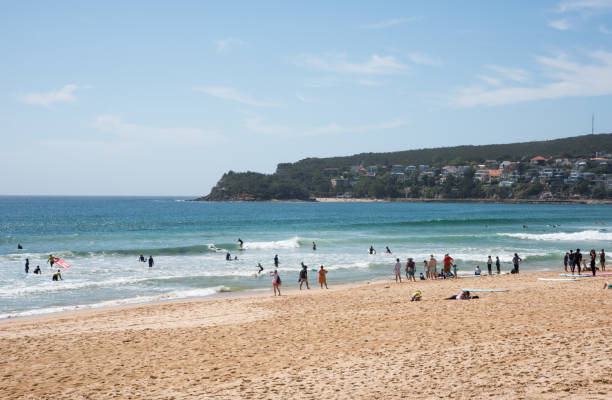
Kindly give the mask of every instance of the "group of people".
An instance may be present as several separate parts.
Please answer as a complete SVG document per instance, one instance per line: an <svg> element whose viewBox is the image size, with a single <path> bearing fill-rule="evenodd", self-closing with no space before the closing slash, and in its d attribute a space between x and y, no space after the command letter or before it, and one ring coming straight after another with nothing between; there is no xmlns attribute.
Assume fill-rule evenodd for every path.
<svg viewBox="0 0 612 400"><path fill-rule="evenodd" d="M568 272L568 266L571 270L572 275L577 271L579 276L581 273L581 268L582 266L582 271L587 272L587 258L583 256L579 248L574 253L573 249L566 253L563 260L565 272ZM590 269L593 276L596 276L596 272L599 268L600 272L604 272L606 259L605 250L602 248L598 255L595 249L591 249L588 256L590 263ZM599 257L599 267L597 267L597 260Z"/></svg>
<svg viewBox="0 0 612 400"><path fill-rule="evenodd" d="M145 263L143 262L148 262L149 269L150 268L152 268L154 264L154 260L152 256L150 255L147 261L144 256L144 255L141 254L139 257L139 261Z"/></svg>
<svg viewBox="0 0 612 400"><path fill-rule="evenodd" d="M61 271L59 269L53 274L52 279L54 281L63 280L63 279L61 275ZM25 265L24 270L27 275L30 271L30 262L29 258L25 258ZM47 261L50 265L52 269L55 263L55 258L53 255L49 255ZM42 275L42 271L40 265L37 265L35 269L33 270L33 274L40 275Z"/></svg>
<svg viewBox="0 0 612 400"><path fill-rule="evenodd" d="M275 296L280 296L281 294L280 288L282 281L278 273L277 266L278 268L278 254L275 257L275 264L276 268L271 274L274 293ZM302 261L298 280L299 288L301 291L304 284L308 290L310 289L308 279L308 268ZM322 290L325 286L325 289L328 289L326 278L328 272L322 264L317 270L313 270L318 272L318 281Z"/></svg>

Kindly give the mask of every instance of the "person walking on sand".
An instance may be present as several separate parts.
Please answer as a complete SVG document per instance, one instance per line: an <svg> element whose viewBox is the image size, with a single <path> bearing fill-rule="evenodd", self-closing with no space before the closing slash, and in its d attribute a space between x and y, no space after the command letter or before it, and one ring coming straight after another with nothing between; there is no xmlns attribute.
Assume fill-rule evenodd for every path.
<svg viewBox="0 0 612 400"><path fill-rule="evenodd" d="M452 262L455 260L447 253L448 254L445 254L443 261L443 273L445 278L449 276L450 276Z"/></svg>
<svg viewBox="0 0 612 400"><path fill-rule="evenodd" d="M590 254L590 266L593 277L597 276L596 275L596 262L597 256L596 251L595 249L591 249Z"/></svg>
<svg viewBox="0 0 612 400"><path fill-rule="evenodd" d="M396 283L397 283L399 279L399 283L401 283L401 263L399 258L397 258L394 267L395 279Z"/></svg>
<svg viewBox="0 0 612 400"><path fill-rule="evenodd" d="M281 279L276 269L275 269L272 275L272 283L274 291L274 296L275 296L278 294L279 297L281 294L280 288L281 284Z"/></svg>
<svg viewBox="0 0 612 400"><path fill-rule="evenodd" d="M513 260L512 258L514 268L513 269L513 273L518 274L519 272L519 265L522 260L518 255L519 254L515 253L514 254Z"/></svg>
<svg viewBox="0 0 612 400"><path fill-rule="evenodd" d="M299 274L299 280L300 286L299 284L299 289L302 290L302 284L304 283L306 284L306 288L309 289L308 278L308 272L307 267L302 261L302 269Z"/></svg>
<svg viewBox="0 0 612 400"><path fill-rule="evenodd" d="M495 265L496 263L497 274L499 275L501 272L501 263L499 257L500 256L496 256L496 260Z"/></svg>
<svg viewBox="0 0 612 400"><path fill-rule="evenodd" d="M328 289L326 281L326 275L328 272L329 271L325 270L323 265L321 265L318 272L319 276L318 280L320 284L321 288L322 289L324 285L326 289Z"/></svg>
<svg viewBox="0 0 612 400"><path fill-rule="evenodd" d="M433 255L434 254L430 255L430 259L428 265L429 272L431 279L436 279L437 275L437 262Z"/></svg>
<svg viewBox="0 0 612 400"><path fill-rule="evenodd" d="M25 263L25 273L28 274L29 272L29 260L30 259L26 258Z"/></svg>
<svg viewBox="0 0 612 400"><path fill-rule="evenodd" d="M599 254L600 264L600 271L603 272L605 271L605 263L606 261L604 248L603 250L602 248Z"/></svg>
<svg viewBox="0 0 612 400"><path fill-rule="evenodd" d="M148 259L148 264L149 268L152 268L154 264L154 261L152 256L150 255Z"/></svg>
<svg viewBox="0 0 612 400"><path fill-rule="evenodd" d="M492 274L492 264L493 262L491 257L489 254L487 262L488 274L490 277Z"/></svg>
<svg viewBox="0 0 612 400"><path fill-rule="evenodd" d="M278 268L279 264L279 259L277 253L274 258L274 262L275 268Z"/></svg>
<svg viewBox="0 0 612 400"><path fill-rule="evenodd" d="M408 258L406 265L406 277L408 281L413 280L411 281L416 281L415 277L416 267L416 266L412 258Z"/></svg>

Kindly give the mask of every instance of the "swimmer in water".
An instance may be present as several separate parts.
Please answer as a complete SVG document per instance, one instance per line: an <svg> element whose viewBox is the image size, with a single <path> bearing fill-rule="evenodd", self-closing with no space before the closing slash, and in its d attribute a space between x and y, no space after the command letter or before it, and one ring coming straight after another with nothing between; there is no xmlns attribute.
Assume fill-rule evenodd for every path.
<svg viewBox="0 0 612 400"><path fill-rule="evenodd" d="M231 254L228 252L226 252L226 261L231 261Z"/></svg>
<svg viewBox="0 0 612 400"><path fill-rule="evenodd" d="M376 254L376 251L373 247L372 245L369 250L369 254L372 255L372 254Z"/></svg>
<svg viewBox="0 0 612 400"><path fill-rule="evenodd" d="M241 250L242 248L243 250L243 245L244 243L241 238L238 238L238 242Z"/></svg>
<svg viewBox="0 0 612 400"><path fill-rule="evenodd" d="M392 254L392 253L389 247L387 245L386 248L386 253L388 254Z"/></svg>
<svg viewBox="0 0 612 400"><path fill-rule="evenodd" d="M41 274L41 269L39 265L38 264L33 272L35 274Z"/></svg>
<svg viewBox="0 0 612 400"><path fill-rule="evenodd" d="M314 252L315 251L317 250L317 246L315 242L313 240L312 244L312 248Z"/></svg>
<svg viewBox="0 0 612 400"><path fill-rule="evenodd" d="M139 261L142 262L146 262L145 257L144 259L144 255L141 254L139 258Z"/></svg>

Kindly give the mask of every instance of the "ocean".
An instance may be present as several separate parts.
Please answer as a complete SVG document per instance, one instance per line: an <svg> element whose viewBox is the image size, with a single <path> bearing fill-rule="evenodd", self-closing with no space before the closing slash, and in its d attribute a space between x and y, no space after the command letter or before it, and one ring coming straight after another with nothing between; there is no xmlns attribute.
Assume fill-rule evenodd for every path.
<svg viewBox="0 0 612 400"><path fill-rule="evenodd" d="M328 284L334 284L383 279L391 276L395 258L414 258L420 273L423 261L433 253L440 263L445 252L454 257L461 274L472 274L476 263L485 271L487 255L500 256L503 271L508 272L514 251L522 257L521 270L549 271L562 268L562 257L568 249L612 248L612 207L607 205L481 204L429 203L223 203L189 202L182 198L152 197L42 197L2 196L0 200L0 319L85 309L177 299L196 298L248 290L271 291L271 280L268 274L273 268L273 258L278 253L284 288L296 286L301 262L309 266L311 286L318 288L316 268L323 264L328 270ZM52 282L52 270L46 261L50 253L71 265L71 269L62 269L63 281ZM140 254L154 257L154 268L137 260ZM30 259L30 274L24 272L25 258ZM31 273L38 264L43 270L42 276ZM257 263L263 264L264 272L257 276ZM226 251L238 260L226 262ZM378 251L376 255L368 255L370 245ZM237 239L244 240L244 249L240 250ZM385 246L389 246L393 254L384 254ZM312 250L312 241L317 243L317 251Z"/></svg>

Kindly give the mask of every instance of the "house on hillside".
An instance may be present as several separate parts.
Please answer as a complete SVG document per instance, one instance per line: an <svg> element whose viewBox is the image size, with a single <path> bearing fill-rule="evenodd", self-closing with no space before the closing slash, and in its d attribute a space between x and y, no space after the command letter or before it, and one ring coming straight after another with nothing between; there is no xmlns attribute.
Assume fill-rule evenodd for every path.
<svg viewBox="0 0 612 400"><path fill-rule="evenodd" d="M485 164L486 168L491 169L498 169L499 165L499 164L497 160L485 160Z"/></svg>
<svg viewBox="0 0 612 400"><path fill-rule="evenodd" d="M537 156L530 159L530 163L532 166L536 166L545 165L545 164L547 160L546 158L541 156Z"/></svg>

